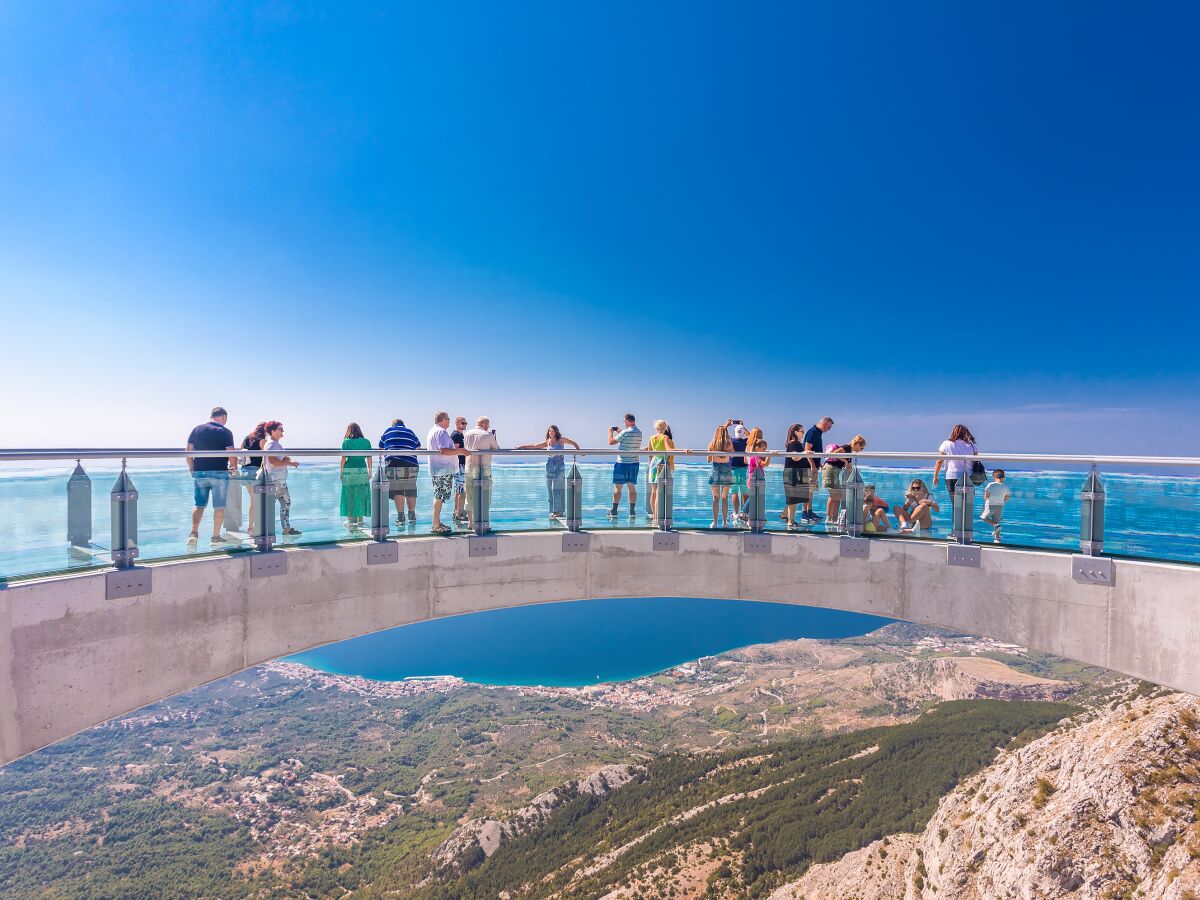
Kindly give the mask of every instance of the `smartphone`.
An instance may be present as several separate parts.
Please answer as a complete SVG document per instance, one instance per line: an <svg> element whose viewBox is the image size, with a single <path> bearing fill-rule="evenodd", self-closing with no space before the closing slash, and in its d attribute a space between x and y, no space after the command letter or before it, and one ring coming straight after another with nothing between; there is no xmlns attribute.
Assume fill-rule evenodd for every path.
<svg viewBox="0 0 1200 900"><path fill-rule="evenodd" d="M614 425L610 427L610 431L611 431L615 432L620 430L619 426Z"/></svg>
<svg viewBox="0 0 1200 900"><path fill-rule="evenodd" d="M492 437L496 435L496 429L491 429L490 433L491 433Z"/></svg>

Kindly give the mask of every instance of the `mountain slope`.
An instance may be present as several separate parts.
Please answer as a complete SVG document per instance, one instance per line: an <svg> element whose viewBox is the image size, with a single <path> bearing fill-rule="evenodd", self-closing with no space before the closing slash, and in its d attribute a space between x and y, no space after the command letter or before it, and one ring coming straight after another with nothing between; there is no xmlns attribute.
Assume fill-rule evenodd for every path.
<svg viewBox="0 0 1200 900"><path fill-rule="evenodd" d="M944 798L921 835L894 835L888 847L880 843L833 863L812 867L804 876L773 895L774 900L882 900L954 897L964 900L1004 897L1071 898L1081 900L1194 900L1200 896L1200 699L1178 694L1126 703L1078 726L1060 729L1002 757ZM897 854L905 856L903 878L895 877Z"/></svg>

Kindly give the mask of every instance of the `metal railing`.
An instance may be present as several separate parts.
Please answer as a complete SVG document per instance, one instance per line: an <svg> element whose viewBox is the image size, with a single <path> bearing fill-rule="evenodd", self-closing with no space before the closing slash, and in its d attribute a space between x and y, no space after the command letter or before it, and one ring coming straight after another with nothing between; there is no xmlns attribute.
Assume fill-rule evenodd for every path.
<svg viewBox="0 0 1200 900"><path fill-rule="evenodd" d="M110 493L110 563L119 570L133 566L139 555L138 528L138 492L127 464L134 460L206 459L272 455L265 450L191 451L175 448L59 448L51 449L0 449L0 462L75 461L75 468L66 482L67 508L67 539L71 547L92 547L92 495L90 479L82 465L84 460L120 460L120 471ZM919 451L864 451L839 455L852 463L841 486L846 506L842 533L850 538L864 536L863 482L858 461L1000 463L1021 465L1040 464L1088 467L1080 485L1079 548L1082 555L1103 555L1106 493L1099 467L1200 468L1200 457L989 453L979 456L951 455ZM706 449L626 450L607 448L457 451L467 458L528 459L571 456L564 478L565 510L561 523L569 532L583 529L583 480L577 461L582 458L650 457L660 461L673 456L677 462L702 461L715 453ZM377 462L370 483L370 536L377 542L388 541L392 479L384 462L388 457L451 458L430 450L290 448L277 452L292 458L370 458ZM251 542L257 552L270 551L278 541L275 526L277 489L264 464L253 476ZM964 475L952 496L952 539L966 545L973 541L975 484ZM661 465L649 510L656 528L664 532L674 529L675 474L671 465ZM468 466L475 535L490 531L491 466ZM767 488L763 466L758 466L747 484L745 529L759 535L767 529ZM771 460L815 461L819 466L830 454L770 450L736 455Z"/></svg>

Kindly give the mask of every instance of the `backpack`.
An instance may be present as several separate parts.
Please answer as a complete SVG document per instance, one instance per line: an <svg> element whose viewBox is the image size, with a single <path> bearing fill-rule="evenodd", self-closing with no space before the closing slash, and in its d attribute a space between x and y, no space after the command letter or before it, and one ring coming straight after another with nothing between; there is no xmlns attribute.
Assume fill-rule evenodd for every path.
<svg viewBox="0 0 1200 900"><path fill-rule="evenodd" d="M971 483L975 486L982 486L987 480L987 473L984 464L978 460L973 460L969 476Z"/></svg>

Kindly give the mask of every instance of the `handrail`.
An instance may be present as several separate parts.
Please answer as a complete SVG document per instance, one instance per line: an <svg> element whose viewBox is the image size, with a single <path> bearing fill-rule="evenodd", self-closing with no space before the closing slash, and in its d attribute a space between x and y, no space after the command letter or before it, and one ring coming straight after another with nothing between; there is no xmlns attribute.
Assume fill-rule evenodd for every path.
<svg viewBox="0 0 1200 900"><path fill-rule="evenodd" d="M1200 457L1134 456L1099 455L987 453L976 455L941 454L935 451L860 451L848 455L854 459L910 460L922 461L979 459L986 462L1031 463L1051 463L1077 465L1147 465L1151 466L1200 468ZM0 461L43 461L97 459L145 459L226 458L230 456L268 456L265 450L206 451L171 448L0 449ZM581 448L577 450L564 448L527 450L503 449L483 451L458 450L464 455L526 457L565 456L650 456L703 457L715 454L708 449L626 450L607 448ZM360 457L400 456L428 457L444 455L428 449L395 449L345 450L338 448L285 448L282 454L293 457L324 457L337 456ZM823 459L832 454L779 450L757 452L721 453L750 457Z"/></svg>

